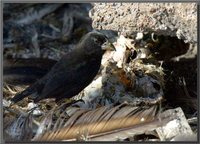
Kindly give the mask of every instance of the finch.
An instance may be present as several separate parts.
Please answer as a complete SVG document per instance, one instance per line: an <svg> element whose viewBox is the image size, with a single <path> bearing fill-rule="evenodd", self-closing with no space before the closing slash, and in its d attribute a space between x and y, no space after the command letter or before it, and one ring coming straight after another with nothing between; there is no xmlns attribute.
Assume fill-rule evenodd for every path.
<svg viewBox="0 0 200 144"><path fill-rule="evenodd" d="M31 96L35 103L43 99L51 98L55 98L56 102L64 98L70 98L76 95L91 83L94 78L100 69L102 56L108 50L114 50L114 46L110 43L107 37L103 34L99 32L94 30L94 31L90 32L83 36L79 42L72 51L63 56L51 69L47 74L23 91L15 95L11 100L13 103L17 103L27 96Z"/></svg>

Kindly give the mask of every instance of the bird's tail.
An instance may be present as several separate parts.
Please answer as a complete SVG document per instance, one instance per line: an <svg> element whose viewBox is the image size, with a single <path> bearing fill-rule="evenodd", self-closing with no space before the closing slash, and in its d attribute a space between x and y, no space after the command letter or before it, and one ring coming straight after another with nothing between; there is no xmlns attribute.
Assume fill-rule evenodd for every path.
<svg viewBox="0 0 200 144"><path fill-rule="evenodd" d="M13 103L16 103L20 101L26 97L30 95L31 95L31 94L36 92L35 89L34 90L32 86L31 86L29 87L20 93L16 94L11 100Z"/></svg>
<svg viewBox="0 0 200 144"><path fill-rule="evenodd" d="M33 95L38 96L38 92L39 94L42 89L44 85L42 84L44 83L41 83L37 81L38 82L36 82L32 85L30 86L26 89L20 93L17 94L10 100L14 103L16 103L20 101L26 97L30 95L33 96Z"/></svg>

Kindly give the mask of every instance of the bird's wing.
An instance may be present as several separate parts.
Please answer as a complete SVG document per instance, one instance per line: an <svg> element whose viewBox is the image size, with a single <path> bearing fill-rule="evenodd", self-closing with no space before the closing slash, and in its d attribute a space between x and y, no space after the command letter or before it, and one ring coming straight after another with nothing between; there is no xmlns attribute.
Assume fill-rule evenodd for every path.
<svg viewBox="0 0 200 144"><path fill-rule="evenodd" d="M68 90L73 88L77 86L86 80L86 77L84 77L85 73L89 72L88 71L89 66L87 63L85 66L85 62L82 62L73 67L68 67L68 69L65 69L59 68L60 70L50 76L44 87L40 96L39 95L39 99L41 99L49 97L54 97L58 94L62 94L66 92Z"/></svg>

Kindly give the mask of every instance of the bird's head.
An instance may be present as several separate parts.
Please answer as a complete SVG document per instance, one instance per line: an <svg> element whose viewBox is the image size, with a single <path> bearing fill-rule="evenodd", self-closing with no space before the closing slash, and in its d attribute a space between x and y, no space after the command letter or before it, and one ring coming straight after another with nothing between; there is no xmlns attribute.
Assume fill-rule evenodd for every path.
<svg viewBox="0 0 200 144"><path fill-rule="evenodd" d="M83 47L85 52L89 55L94 55L98 54L97 55L101 54L101 55L106 51L110 51L115 50L115 47L113 45L108 39L105 35L95 30L92 30L94 31L87 33L81 40L80 39L79 46Z"/></svg>

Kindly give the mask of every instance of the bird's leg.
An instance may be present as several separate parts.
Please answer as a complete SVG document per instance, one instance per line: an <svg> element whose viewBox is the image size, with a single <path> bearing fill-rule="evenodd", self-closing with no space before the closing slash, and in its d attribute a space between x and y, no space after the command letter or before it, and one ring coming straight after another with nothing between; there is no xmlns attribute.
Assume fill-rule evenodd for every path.
<svg viewBox="0 0 200 144"><path fill-rule="evenodd" d="M76 103L80 101L83 102L85 102L81 99L77 100L71 99L65 98L67 99L56 99L55 101L57 105L62 105L60 104L64 103L66 104L66 108L67 107Z"/></svg>

